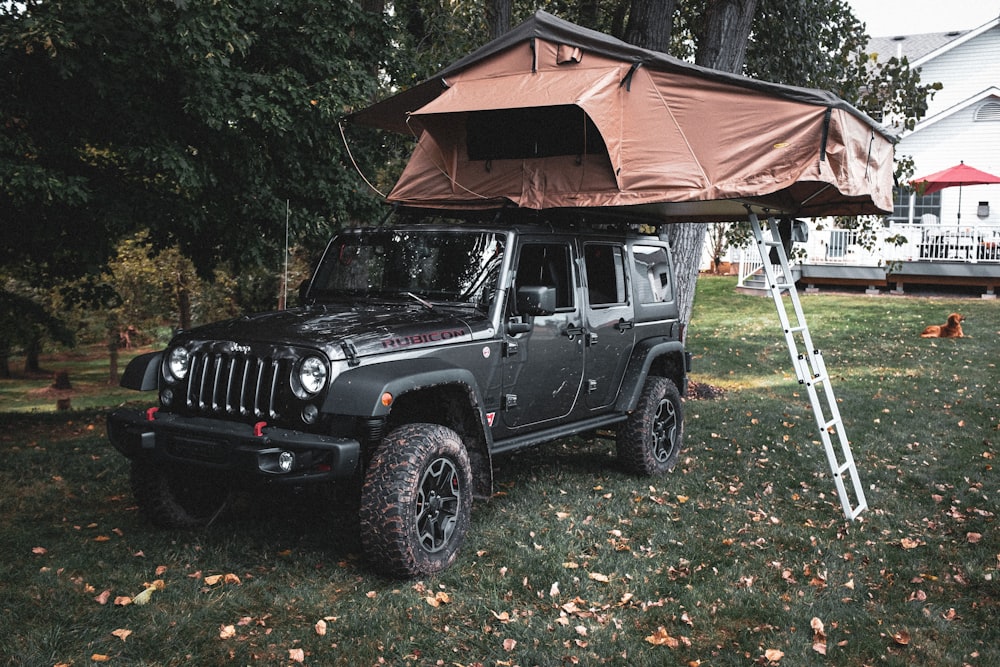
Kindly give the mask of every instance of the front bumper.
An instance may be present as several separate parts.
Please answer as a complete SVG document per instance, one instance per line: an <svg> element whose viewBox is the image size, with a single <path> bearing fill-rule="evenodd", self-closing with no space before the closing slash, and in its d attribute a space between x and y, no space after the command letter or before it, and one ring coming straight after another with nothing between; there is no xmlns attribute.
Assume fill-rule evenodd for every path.
<svg viewBox="0 0 1000 667"><path fill-rule="evenodd" d="M264 425L253 425L196 417L185 417L174 414L121 408L108 415L108 436L114 447L127 457L182 462L265 479L269 481L297 483L351 478L358 469L361 448L359 440L315 434ZM284 470L278 461L283 459L286 465Z"/></svg>

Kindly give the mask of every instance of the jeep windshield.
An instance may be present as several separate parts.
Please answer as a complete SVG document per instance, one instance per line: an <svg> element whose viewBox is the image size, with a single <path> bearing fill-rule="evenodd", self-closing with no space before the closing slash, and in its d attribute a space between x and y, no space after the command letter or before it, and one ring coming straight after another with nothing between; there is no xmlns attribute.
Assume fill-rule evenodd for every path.
<svg viewBox="0 0 1000 667"><path fill-rule="evenodd" d="M352 230L339 235L330 244L311 284L308 299L321 302L351 302L406 301L429 307L445 304L468 306L486 310L494 294L505 247L505 236L499 233L474 230L411 229L391 229Z"/></svg>

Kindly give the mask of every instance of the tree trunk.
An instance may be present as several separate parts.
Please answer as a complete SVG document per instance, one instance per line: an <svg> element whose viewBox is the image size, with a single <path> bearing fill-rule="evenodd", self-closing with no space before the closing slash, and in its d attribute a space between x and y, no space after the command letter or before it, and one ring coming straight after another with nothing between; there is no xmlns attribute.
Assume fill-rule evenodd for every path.
<svg viewBox="0 0 1000 667"><path fill-rule="evenodd" d="M707 0L702 31L698 38L698 48L696 54L696 64L713 69L734 73L741 73L743 69L749 35L751 30L757 0Z"/></svg>
<svg viewBox="0 0 1000 667"><path fill-rule="evenodd" d="M37 334L33 334L25 349L25 356L24 371L26 375L37 374L41 372L40 365L40 355L42 348L42 344L41 337Z"/></svg>
<svg viewBox="0 0 1000 667"><path fill-rule="evenodd" d="M178 292L178 301L179 325L182 330L189 330L192 326L192 319L191 298L190 291L186 285L180 285Z"/></svg>
<svg viewBox="0 0 1000 667"><path fill-rule="evenodd" d="M486 15L489 32L489 37L491 40L500 37L511 29L512 17L512 0L488 0L486 7Z"/></svg>
<svg viewBox="0 0 1000 667"><path fill-rule="evenodd" d="M675 0L632 0L627 25L625 31L625 41L640 47L662 52L669 50L675 4Z"/></svg>

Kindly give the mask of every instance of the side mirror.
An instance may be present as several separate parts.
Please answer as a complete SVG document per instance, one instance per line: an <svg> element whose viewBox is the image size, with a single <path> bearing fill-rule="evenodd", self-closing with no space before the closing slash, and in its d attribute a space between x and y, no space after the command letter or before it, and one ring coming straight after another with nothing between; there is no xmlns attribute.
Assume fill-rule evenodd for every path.
<svg viewBox="0 0 1000 667"><path fill-rule="evenodd" d="M299 284L298 289L298 305L302 305L306 304L306 299L310 283L310 279L305 279Z"/></svg>
<svg viewBox="0 0 1000 667"><path fill-rule="evenodd" d="M543 286L522 286L517 288L516 302L518 314L530 316L550 315L556 311L556 293L554 288Z"/></svg>

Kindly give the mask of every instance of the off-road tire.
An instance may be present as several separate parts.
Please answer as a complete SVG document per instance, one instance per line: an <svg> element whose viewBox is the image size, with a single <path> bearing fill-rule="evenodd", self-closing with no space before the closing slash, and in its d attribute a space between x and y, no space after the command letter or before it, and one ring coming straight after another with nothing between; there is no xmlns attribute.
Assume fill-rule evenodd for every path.
<svg viewBox="0 0 1000 667"><path fill-rule="evenodd" d="M219 515L226 505L229 495L229 491L220 485L217 475L211 476L203 470L194 467L134 459L131 468L131 484L134 497L143 515L155 525L168 528L191 528L207 525Z"/></svg>
<svg viewBox="0 0 1000 667"><path fill-rule="evenodd" d="M674 382L664 377L648 376L636 408L619 431L616 446L619 460L625 469L636 475L649 476L663 474L672 470L677 462L683 441L683 405L680 394Z"/></svg>
<svg viewBox="0 0 1000 667"><path fill-rule="evenodd" d="M417 423L399 426L385 438L369 464L361 494L360 522L364 555L369 565L383 574L403 578L432 575L450 566L456 558L469 528L472 502L472 474L468 454L459 436L452 430L440 425Z"/></svg>

